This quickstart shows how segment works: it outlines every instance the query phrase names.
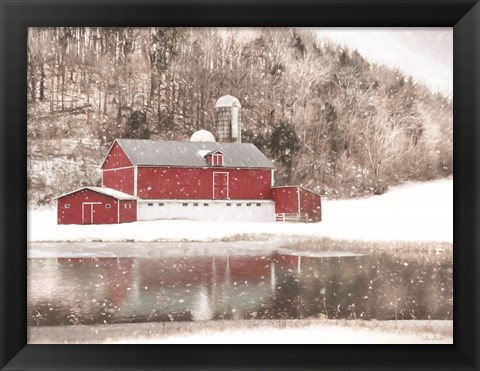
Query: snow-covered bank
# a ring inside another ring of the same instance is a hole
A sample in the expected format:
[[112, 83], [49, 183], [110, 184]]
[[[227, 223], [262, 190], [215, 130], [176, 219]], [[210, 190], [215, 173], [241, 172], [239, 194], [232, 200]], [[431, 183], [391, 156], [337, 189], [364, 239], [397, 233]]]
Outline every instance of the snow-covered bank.
[[255, 256], [270, 255], [274, 249], [277, 253], [293, 256], [318, 257], [320, 258], [335, 257], [357, 256], [362, 254], [336, 249], [329, 249], [325, 251], [311, 251], [315, 249], [298, 249], [284, 248], [286, 241], [277, 238], [273, 238], [266, 241], [245, 241], [223, 242], [136, 242], [133, 249], [131, 243], [117, 242], [47, 242], [33, 243], [28, 246], [28, 258], [35, 258], [111, 258], [132, 258], [179, 257], [208, 256], [212, 257], [241, 255], [242, 256]]
[[124, 324], [86, 326], [28, 327], [28, 343], [33, 344], [60, 343], [90, 343], [185, 344], [453, 344], [453, 321], [379, 321], [345, 320], [250, 320], [246, 321], [221, 321]]
[[424, 183], [412, 183], [392, 189], [384, 195], [361, 199], [332, 201], [322, 200], [322, 223], [216, 223], [181, 220], [168, 220], [130, 223], [115, 225], [56, 225], [56, 209], [30, 210], [28, 214], [28, 240], [32, 242], [47, 241], [207, 241], [231, 238], [240, 235], [260, 235], [322, 237], [347, 240], [405, 241], [438, 241], [453, 242], [453, 179], [445, 179]]

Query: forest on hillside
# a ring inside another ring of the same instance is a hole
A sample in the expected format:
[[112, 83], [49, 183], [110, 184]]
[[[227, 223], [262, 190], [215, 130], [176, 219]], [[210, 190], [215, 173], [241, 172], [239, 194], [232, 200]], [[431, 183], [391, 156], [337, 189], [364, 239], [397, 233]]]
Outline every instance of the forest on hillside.
[[391, 185], [410, 180], [427, 180], [453, 174], [453, 110], [451, 98], [434, 93], [398, 71], [370, 63], [357, 52], [320, 39], [314, 30], [289, 28], [228, 29], [200, 28], [104, 28], [59, 27], [57, 28], [29, 28], [27, 84], [28, 110], [28, 185], [30, 202], [36, 204], [48, 203], [55, 196], [83, 185], [98, 185], [101, 180], [98, 168], [114, 138], [139, 138], [165, 140], [186, 140], [198, 129], [214, 130], [214, 103], [220, 96], [230, 94], [241, 100], [242, 141], [253, 143], [270, 158], [274, 159], [279, 170], [276, 174], [276, 184], [299, 184], [332, 198], [347, 198], [371, 193], [381, 194]]

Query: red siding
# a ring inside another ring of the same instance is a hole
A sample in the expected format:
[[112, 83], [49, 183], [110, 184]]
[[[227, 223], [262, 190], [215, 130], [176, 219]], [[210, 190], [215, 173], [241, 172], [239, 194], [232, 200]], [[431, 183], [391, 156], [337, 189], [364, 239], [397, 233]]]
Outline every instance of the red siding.
[[138, 187], [137, 194], [139, 198], [146, 199], [212, 199], [213, 195], [213, 172], [227, 172], [229, 175], [229, 199], [271, 199], [271, 170], [251, 169], [226, 169], [221, 167], [211, 168], [177, 168], [155, 167], [138, 167]]
[[321, 199], [320, 195], [314, 193], [301, 188], [300, 189], [300, 213], [307, 213], [309, 221], [321, 221]]
[[134, 195], [134, 167], [128, 168], [103, 171], [103, 186], [110, 188], [129, 194]]
[[120, 200], [120, 223], [129, 222], [133, 222], [137, 220], [137, 202], [133, 200]]
[[[296, 186], [292, 186], [290, 187], [281, 187], [272, 189], [272, 197], [275, 202], [275, 213], [295, 213], [308, 214], [309, 221], [321, 221], [321, 197], [317, 194]], [[299, 199], [300, 201], [300, 208], [299, 205]]]
[[131, 162], [126, 155], [123, 150], [117, 142], [114, 142], [114, 144], [110, 150], [102, 166], [102, 169], [113, 169], [132, 166]]
[[272, 189], [272, 197], [275, 202], [275, 213], [299, 213], [298, 204], [298, 187], [283, 187], [281, 188], [276, 188]]
[[[118, 222], [118, 212], [117, 205], [119, 201], [112, 197], [105, 195], [86, 189], [84, 189], [59, 198], [57, 202], [57, 224], [111, 224]], [[136, 201], [120, 201], [132, 203], [132, 209], [125, 213], [123, 209], [120, 210], [120, 219], [125, 222], [136, 220]], [[93, 222], [89, 223], [92, 213], [93, 215]], [[106, 209], [106, 204], [110, 204], [111, 208]], [[65, 208], [65, 204], [69, 204], [70, 208]], [[87, 203], [93, 202], [98, 203], [92, 205]]]

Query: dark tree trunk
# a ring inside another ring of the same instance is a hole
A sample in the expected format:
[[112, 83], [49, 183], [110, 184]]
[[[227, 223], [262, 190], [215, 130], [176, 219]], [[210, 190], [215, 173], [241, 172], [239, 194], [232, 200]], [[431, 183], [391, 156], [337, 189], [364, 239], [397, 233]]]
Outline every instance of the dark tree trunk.
[[107, 113], [107, 92], [105, 92], [104, 95], [103, 113], [106, 115]]
[[63, 111], [65, 109], [64, 105], [65, 87], [65, 68], [66, 67], [62, 66], [61, 84], [61, 107]]
[[39, 97], [40, 101], [44, 101], [45, 99], [45, 88], [44, 90], [45, 83], [45, 79], [46, 75], [45, 74], [44, 63], [41, 63], [40, 68], [41, 73], [40, 74], [40, 78]]
[[36, 85], [37, 85], [35, 76], [36, 76], [34, 72], [33, 73], [32, 68], [30, 68], [30, 72], [31, 76], [30, 81], [30, 94], [31, 100], [34, 104], [36, 101]]

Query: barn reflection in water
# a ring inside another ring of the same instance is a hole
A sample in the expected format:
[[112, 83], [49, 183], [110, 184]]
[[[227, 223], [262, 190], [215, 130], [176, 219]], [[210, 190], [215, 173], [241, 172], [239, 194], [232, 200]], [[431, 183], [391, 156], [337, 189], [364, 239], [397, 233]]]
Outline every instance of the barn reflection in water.
[[408, 259], [386, 254], [359, 256], [309, 257], [276, 252], [270, 255], [215, 256], [141, 258], [66, 258], [29, 260], [29, 286], [28, 325], [67, 325], [107, 323], [213, 320], [226, 319], [287, 319], [319, 317], [323, 318], [406, 319], [453, 319], [452, 256], [436, 254], [419, 259]]

